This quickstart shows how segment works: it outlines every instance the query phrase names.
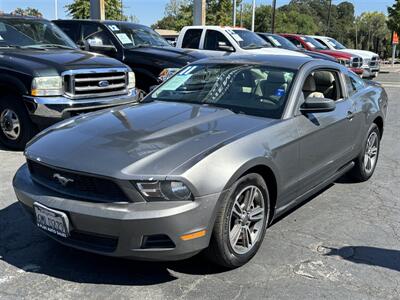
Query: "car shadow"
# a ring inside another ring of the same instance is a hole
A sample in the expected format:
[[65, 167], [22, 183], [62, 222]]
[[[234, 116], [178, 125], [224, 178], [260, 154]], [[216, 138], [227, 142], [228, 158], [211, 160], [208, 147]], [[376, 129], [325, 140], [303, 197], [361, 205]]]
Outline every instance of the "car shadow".
[[327, 256], [336, 256], [351, 262], [359, 264], [363, 264], [371, 266], [376, 266], [400, 272], [400, 251], [398, 250], [379, 248], [375, 247], [363, 246], [346, 246], [348, 247], [337, 248], [329, 248], [329, 252], [324, 255]]
[[31, 219], [18, 203], [14, 203], [0, 211], [0, 260], [27, 272], [43, 274], [64, 280], [80, 283], [126, 285], [151, 285], [173, 281], [177, 279], [173, 272], [197, 275], [211, 274], [224, 272], [225, 270], [207, 261], [200, 255], [183, 261], [173, 262], [143, 262], [103, 256], [89, 253], [64, 246], [59, 244], [48, 237], [33, 225]]

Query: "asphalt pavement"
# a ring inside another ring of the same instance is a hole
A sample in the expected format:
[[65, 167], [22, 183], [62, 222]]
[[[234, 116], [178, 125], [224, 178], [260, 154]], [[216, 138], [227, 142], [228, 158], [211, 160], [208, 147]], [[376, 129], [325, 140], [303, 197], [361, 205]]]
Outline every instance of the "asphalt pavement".
[[160, 263], [138, 262], [99, 256], [64, 247], [49, 239], [36, 229], [18, 206], [11, 184], [14, 173], [24, 161], [22, 153], [10, 151], [0, 148], [0, 299], [76, 299], [80, 298], [91, 299], [107, 298], [118, 299], [319, 299], [400, 299], [400, 72], [389, 69], [390, 73], [381, 74], [378, 80], [386, 86], [390, 98], [389, 112], [378, 165], [373, 178], [366, 183], [354, 184], [343, 178], [279, 220], [269, 229], [259, 252], [250, 263], [238, 269], [226, 272], [199, 257], [180, 262]]

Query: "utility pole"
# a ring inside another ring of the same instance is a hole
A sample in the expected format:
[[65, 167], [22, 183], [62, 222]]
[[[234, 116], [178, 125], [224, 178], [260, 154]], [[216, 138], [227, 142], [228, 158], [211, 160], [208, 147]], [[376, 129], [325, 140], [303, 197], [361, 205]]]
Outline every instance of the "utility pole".
[[104, 0], [90, 0], [90, 17], [91, 19], [100, 20], [104, 20], [105, 18], [105, 9]]
[[119, 1], [121, 2], [121, 17], [120, 18], [122, 22], [123, 19], [123, 0]]
[[355, 24], [355, 29], [356, 33], [355, 31], [356, 37], [356, 49], [358, 49], [358, 28], [357, 19], [356, 17]]
[[233, 27], [237, 26], [236, 25], [236, 18], [237, 10], [236, 12], [237, 5], [237, 1], [235, 0], [233, 0]]
[[328, 18], [328, 20], [327, 27], [325, 31], [325, 35], [328, 35], [330, 26], [331, 12], [332, 4], [332, 0], [329, 0]]
[[193, 25], [205, 25], [206, 16], [205, 3], [206, 5], [205, 0], [194, 0], [193, 13], [194, 18], [193, 21]]
[[240, 26], [243, 27], [243, 3], [241, 3], [240, 8]]
[[255, 0], [253, 0], [252, 3], [252, 18], [251, 31], [255, 32], [254, 31], [255, 27], [255, 7], [256, 3], [255, 5]]
[[59, 19], [58, 18], [58, 1], [56, 0], [54, 0], [54, 4], [55, 14], [55, 20]]
[[276, 7], [276, 0], [273, 0], [272, 5], [272, 20], [271, 29], [271, 33], [274, 33], [275, 31], [275, 23]]

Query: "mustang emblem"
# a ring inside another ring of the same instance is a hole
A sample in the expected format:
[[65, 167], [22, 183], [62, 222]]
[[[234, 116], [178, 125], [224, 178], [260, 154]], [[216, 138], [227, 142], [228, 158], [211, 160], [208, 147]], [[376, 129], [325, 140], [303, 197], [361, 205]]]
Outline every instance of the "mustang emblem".
[[64, 177], [61, 175], [57, 173], [55, 173], [54, 175], [53, 173], [53, 178], [57, 180], [61, 185], [65, 187], [69, 183], [75, 182], [73, 181], [75, 180]]
[[99, 81], [98, 84], [99, 87], [108, 87], [110, 85], [109, 81], [105, 80], [101, 80], [103, 81]]

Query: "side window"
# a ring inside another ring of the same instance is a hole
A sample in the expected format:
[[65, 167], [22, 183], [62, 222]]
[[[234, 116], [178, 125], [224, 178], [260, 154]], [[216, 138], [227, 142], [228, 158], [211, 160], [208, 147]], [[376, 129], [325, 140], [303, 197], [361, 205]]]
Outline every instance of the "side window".
[[105, 30], [100, 26], [95, 24], [83, 24], [82, 27], [82, 34], [83, 40], [85, 40], [92, 46], [109, 46], [113, 45], [113, 44], [109, 36]]
[[182, 48], [186, 48], [199, 49], [202, 32], [204, 30], [200, 29], [188, 29], [185, 33], [182, 43]]
[[358, 92], [360, 90], [365, 87], [365, 83], [364, 82], [361, 78], [354, 74], [349, 72], [348, 75], [347, 77], [346, 75], [346, 83], [349, 96], [351, 96]]
[[204, 49], [209, 50], [214, 50], [221, 51], [220, 46], [232, 46], [228, 39], [221, 33], [215, 30], [207, 30], [205, 38], [204, 47]]
[[292, 37], [286, 37], [287, 39], [293, 43], [296, 47], [300, 48], [304, 48], [302, 44], [296, 39]]
[[334, 100], [338, 100], [342, 98], [342, 91], [338, 74], [336, 71], [324, 70], [316, 70], [311, 73], [306, 79], [303, 86], [303, 90], [304, 98], [310, 97], [319, 98], [325, 98]]
[[79, 36], [80, 29], [80, 25], [79, 23], [65, 22], [57, 22], [56, 25], [66, 34], [76, 43], [79, 43], [80, 41], [80, 34]]

